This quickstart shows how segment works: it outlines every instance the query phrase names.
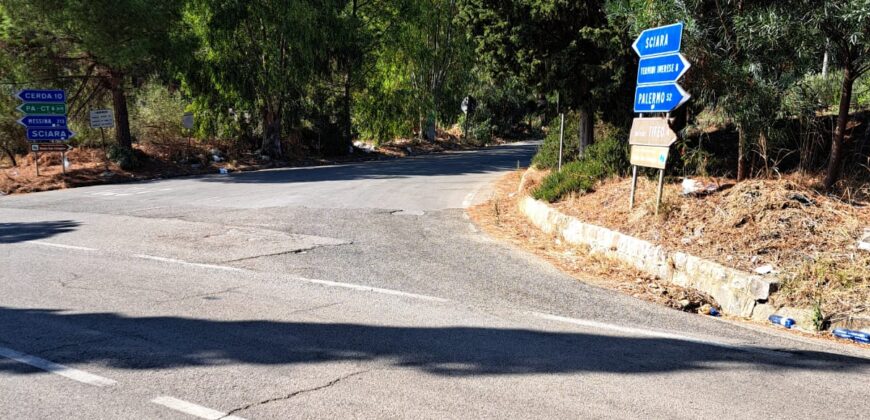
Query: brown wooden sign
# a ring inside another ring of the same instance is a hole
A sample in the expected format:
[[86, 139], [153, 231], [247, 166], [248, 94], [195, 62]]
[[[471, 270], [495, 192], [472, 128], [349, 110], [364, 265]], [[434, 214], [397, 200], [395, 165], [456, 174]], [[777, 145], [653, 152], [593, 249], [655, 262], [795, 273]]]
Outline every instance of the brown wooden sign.
[[72, 149], [70, 145], [63, 143], [35, 143], [31, 145], [31, 150], [35, 152], [66, 152]]
[[668, 124], [667, 119], [663, 118], [635, 118], [630, 133], [629, 143], [632, 145], [655, 146], [660, 146], [667, 147], [673, 144], [677, 139], [677, 135], [673, 131]]
[[660, 169], [665, 169], [669, 154], [669, 146], [657, 146], [631, 145], [631, 155], [630, 160], [632, 165]]

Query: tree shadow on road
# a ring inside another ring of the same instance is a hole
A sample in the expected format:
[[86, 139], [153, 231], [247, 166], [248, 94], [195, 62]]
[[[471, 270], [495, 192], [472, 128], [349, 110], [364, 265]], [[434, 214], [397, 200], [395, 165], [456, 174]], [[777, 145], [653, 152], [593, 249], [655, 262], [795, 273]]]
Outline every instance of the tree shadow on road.
[[51, 221], [27, 223], [0, 223], [0, 244], [10, 244], [43, 239], [75, 230], [80, 224], [79, 222], [66, 220], [60, 221]]
[[[122, 369], [166, 369], [180, 367], [237, 364], [270, 365], [274, 366], [345, 361], [376, 361], [435, 374], [453, 376], [593, 372], [636, 374], [720, 369], [727, 367], [809, 371], [861, 372], [870, 367], [870, 360], [821, 352], [788, 352], [748, 347], [744, 350], [666, 338], [642, 338], [581, 333], [471, 327], [407, 327], [352, 324], [260, 321], [221, 321], [175, 317], [129, 317], [112, 313], [66, 313], [54, 310], [40, 310], [0, 307], [0, 345], [65, 364], [99, 363]], [[0, 363], [0, 372], [27, 374], [33, 369], [23, 369], [15, 363]]]
[[405, 178], [415, 176], [448, 176], [503, 171], [516, 169], [518, 160], [521, 166], [526, 166], [538, 147], [536, 143], [523, 143], [496, 147], [473, 152], [465, 152], [426, 156], [422, 159], [407, 158], [383, 161], [374, 161], [333, 166], [307, 167], [267, 171], [246, 172], [227, 176], [201, 178], [205, 182], [242, 183], [286, 183], [332, 181], [343, 181], [365, 179]]

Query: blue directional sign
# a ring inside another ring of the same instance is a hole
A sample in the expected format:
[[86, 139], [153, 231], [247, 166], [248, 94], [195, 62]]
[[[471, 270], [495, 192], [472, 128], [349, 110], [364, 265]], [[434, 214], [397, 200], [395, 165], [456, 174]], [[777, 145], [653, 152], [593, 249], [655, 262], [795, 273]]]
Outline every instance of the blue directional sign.
[[669, 112], [677, 108], [687, 101], [691, 96], [675, 83], [670, 84], [638, 86], [635, 93], [634, 112], [639, 113], [662, 112]]
[[691, 66], [690, 64], [681, 53], [641, 58], [639, 65], [637, 79], [637, 84], [642, 85], [672, 83], [680, 79]]
[[680, 52], [682, 35], [684, 24], [681, 22], [675, 24], [644, 30], [633, 45], [633, 48], [640, 57], [644, 57], [663, 54]]
[[75, 133], [65, 127], [61, 128], [33, 128], [27, 127], [27, 140], [33, 142], [64, 142], [74, 137]]
[[41, 128], [67, 128], [67, 116], [42, 116], [32, 115], [19, 119], [18, 123], [26, 127]]
[[15, 96], [22, 101], [30, 103], [62, 103], [66, 102], [66, 95], [64, 90], [37, 90], [29, 89], [21, 91]]

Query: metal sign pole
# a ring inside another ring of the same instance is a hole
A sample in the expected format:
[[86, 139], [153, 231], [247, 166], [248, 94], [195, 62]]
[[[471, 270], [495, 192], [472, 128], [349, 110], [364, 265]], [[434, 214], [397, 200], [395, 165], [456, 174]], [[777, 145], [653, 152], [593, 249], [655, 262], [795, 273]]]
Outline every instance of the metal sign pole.
[[559, 127], [559, 172], [562, 172], [562, 145], [565, 141], [565, 114], [562, 114], [562, 123]]
[[664, 177], [665, 173], [664, 169], [661, 169], [659, 173], [659, 178], [657, 194], [656, 203], [656, 207], [655, 214], [658, 215], [662, 200], [663, 188]]
[[66, 152], [61, 152], [62, 156], [62, 163], [61, 161], [62, 167], [62, 171], [63, 175], [66, 175], [66, 158], [65, 156]]
[[39, 165], [39, 158], [38, 145], [37, 148], [34, 150], [36, 167], [36, 175], [39, 176], [40, 176]]
[[630, 210], [634, 210], [633, 209], [635, 202], [636, 191], [637, 185], [637, 180], [638, 168], [636, 165], [632, 165], [632, 178], [630, 198]]

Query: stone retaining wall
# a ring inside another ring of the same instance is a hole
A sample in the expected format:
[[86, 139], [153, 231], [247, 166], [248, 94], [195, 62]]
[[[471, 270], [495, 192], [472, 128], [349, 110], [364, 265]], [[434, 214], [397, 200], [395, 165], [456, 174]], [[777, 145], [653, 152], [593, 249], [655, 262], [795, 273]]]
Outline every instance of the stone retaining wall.
[[[545, 203], [527, 196], [520, 199], [519, 206], [521, 210], [532, 223], [545, 232], [559, 236], [568, 243], [588, 246], [592, 254], [599, 254], [624, 263], [669, 282], [702, 291], [713, 297], [725, 313], [745, 317], [752, 317], [758, 303], [766, 301], [779, 285], [777, 280], [733, 269], [714, 262], [680, 252], [671, 252], [658, 245], [602, 227], [582, 222], [575, 218], [563, 214]], [[802, 327], [813, 327], [804, 321]]]

